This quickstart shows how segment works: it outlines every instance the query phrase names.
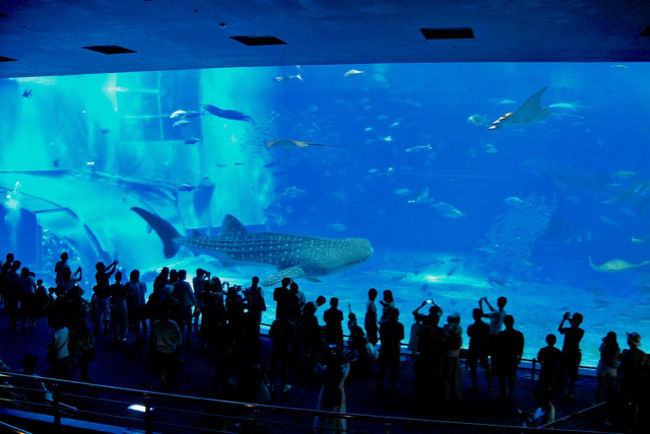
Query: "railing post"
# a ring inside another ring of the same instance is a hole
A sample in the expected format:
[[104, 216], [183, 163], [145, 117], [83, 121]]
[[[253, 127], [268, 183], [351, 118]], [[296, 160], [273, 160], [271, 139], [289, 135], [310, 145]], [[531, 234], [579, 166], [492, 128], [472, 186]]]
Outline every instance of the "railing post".
[[52, 392], [52, 397], [53, 401], [52, 403], [54, 415], [54, 422], [58, 430], [60, 429], [61, 421], [60, 407], [59, 394], [59, 384], [55, 382], [51, 384]]
[[257, 433], [260, 422], [260, 419], [261, 413], [260, 409], [256, 407], [253, 411], [253, 433]]
[[152, 425], [151, 402], [151, 397], [148, 393], [144, 393], [143, 396], [145, 408], [144, 422], [145, 428], [145, 432], [148, 434], [152, 434]]
[[392, 426], [390, 422], [385, 422], [384, 425], [384, 434], [390, 434]]
[[537, 360], [536, 358], [533, 358], [531, 362], [532, 362], [531, 373], [531, 380], [534, 381], [535, 381], [535, 375]]

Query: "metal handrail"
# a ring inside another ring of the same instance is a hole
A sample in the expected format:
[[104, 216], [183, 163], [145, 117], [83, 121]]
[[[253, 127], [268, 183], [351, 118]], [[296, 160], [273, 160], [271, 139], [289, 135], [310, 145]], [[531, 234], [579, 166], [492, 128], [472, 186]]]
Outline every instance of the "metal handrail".
[[29, 432], [14, 426], [2, 421], [0, 421], [0, 427], [2, 427], [2, 432], [18, 434], [30, 434]]
[[[443, 420], [385, 416], [354, 413], [342, 413], [319, 410], [235, 401], [166, 393], [137, 389], [88, 383], [7, 372], [0, 372], [0, 376], [6, 379], [19, 378], [43, 382], [56, 386], [61, 384], [72, 385], [129, 394], [140, 395], [150, 404], [146, 405], [145, 420], [151, 417], [151, 404], [147, 397], [157, 396], [155, 397], [178, 399], [186, 402], [211, 403], [223, 405], [260, 412], [265, 411], [311, 417], [316, 416], [377, 423], [387, 427], [398, 424], [413, 425], [424, 425], [430, 427], [480, 431], [495, 431], [519, 433], [526, 432], [536, 432], [576, 434], [604, 434], [600, 431], [576, 430], [569, 430], [546, 428], [534, 428], [510, 425], [490, 424]], [[57, 393], [58, 387], [54, 387], [54, 394], [55, 424], [61, 424], [61, 418], [57, 410], [57, 401], [62, 393]], [[210, 413], [203, 413], [209, 416], [221, 417], [231, 417], [227, 415], [218, 415]], [[147, 433], [151, 433], [151, 425], [145, 423], [145, 429]], [[264, 422], [258, 418], [248, 418], [252, 422]]]

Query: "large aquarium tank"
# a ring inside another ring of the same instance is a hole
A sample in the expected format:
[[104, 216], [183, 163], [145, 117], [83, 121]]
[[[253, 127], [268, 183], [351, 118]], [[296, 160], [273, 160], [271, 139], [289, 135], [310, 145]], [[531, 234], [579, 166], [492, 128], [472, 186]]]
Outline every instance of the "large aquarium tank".
[[507, 309], [526, 338], [525, 357], [533, 358], [549, 333], [555, 333], [565, 311], [584, 314], [583, 364], [596, 365], [601, 338], [612, 329], [624, 347], [626, 331], [650, 337], [650, 168], [650, 93], [648, 64], [564, 63], [460, 63], [456, 64], [386, 64], [233, 68], [5, 79], [0, 81], [0, 253], [12, 252], [51, 286], [54, 279], [53, 266], [64, 249], [84, 271], [83, 289], [90, 295], [96, 262], [117, 260], [125, 272], [137, 267], [149, 283], [163, 265], [193, 272], [201, 267], [226, 281], [246, 285], [255, 274], [264, 282], [267, 302], [266, 322], [275, 316], [271, 290], [284, 275], [294, 278], [310, 301], [320, 295], [339, 297], [341, 307], [363, 318], [368, 288], [392, 289], [407, 332], [412, 324], [411, 310], [431, 298], [447, 313], [460, 312], [463, 329], [471, 323], [471, 311], [484, 296], [494, 305], [498, 296], [508, 297]]

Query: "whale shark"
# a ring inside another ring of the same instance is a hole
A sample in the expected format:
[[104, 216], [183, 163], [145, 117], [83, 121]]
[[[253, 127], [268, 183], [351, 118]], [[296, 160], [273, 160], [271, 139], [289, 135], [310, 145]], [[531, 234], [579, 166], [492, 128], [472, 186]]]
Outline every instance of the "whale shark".
[[492, 123], [492, 124], [488, 129], [492, 130], [506, 126], [512, 126], [517, 127], [529, 125], [541, 121], [552, 114], [548, 111], [546, 107], [542, 107], [541, 102], [542, 94], [546, 91], [547, 87], [544, 87], [530, 97], [516, 110], [505, 114]]
[[644, 261], [638, 264], [632, 264], [624, 260], [620, 259], [614, 259], [610, 260], [599, 266], [595, 265], [592, 261], [592, 257], [589, 257], [589, 263], [592, 269], [597, 271], [608, 272], [616, 272], [623, 271], [640, 267], [650, 264], [649, 260]]
[[269, 277], [262, 282], [262, 286], [277, 285], [285, 276], [294, 279], [301, 278], [314, 279], [319, 276], [332, 274], [365, 261], [372, 255], [373, 250], [369, 241], [363, 238], [330, 239], [268, 232], [249, 232], [241, 222], [231, 215], [226, 215], [223, 221], [221, 233], [215, 236], [207, 236], [195, 233], [191, 236], [182, 236], [169, 222], [158, 216], [137, 206], [130, 209], [141, 216], [154, 230], [162, 240], [165, 257], [169, 258], [175, 255], [182, 245], [197, 254], [202, 253], [218, 258], [225, 266], [229, 263], [255, 263], [277, 266], [278, 273]]

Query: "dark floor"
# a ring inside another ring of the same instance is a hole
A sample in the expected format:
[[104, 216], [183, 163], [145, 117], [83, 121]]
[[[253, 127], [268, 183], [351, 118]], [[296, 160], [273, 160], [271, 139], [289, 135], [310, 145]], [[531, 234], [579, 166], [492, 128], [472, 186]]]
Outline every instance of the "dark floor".
[[[532, 392], [534, 385], [530, 378], [530, 371], [520, 369], [514, 397], [506, 401], [499, 400], [497, 392], [487, 393], [484, 378], [479, 370], [479, 393], [470, 392], [469, 372], [463, 370], [463, 401], [457, 408], [420, 411], [413, 397], [413, 375], [410, 360], [403, 358], [398, 392], [379, 392], [376, 387], [376, 380], [350, 378], [346, 383], [347, 411], [351, 413], [363, 413], [375, 415], [442, 419], [495, 424], [520, 425], [521, 419], [516, 412], [517, 408], [534, 411]], [[90, 364], [90, 374], [96, 384], [160, 391], [161, 385], [157, 373], [147, 367], [147, 346], [134, 343], [134, 336], [130, 335], [130, 341], [117, 348], [113, 347], [108, 336], [97, 336], [97, 358]], [[38, 374], [48, 375], [48, 367], [45, 361], [45, 348], [50, 339], [50, 331], [46, 324], [46, 319], [40, 319], [35, 329], [10, 331], [6, 314], [3, 310], [0, 314], [0, 358], [13, 369], [19, 369], [22, 356], [26, 353], [36, 354], [39, 358]], [[174, 393], [197, 396], [206, 396], [210, 386], [214, 367], [197, 344], [185, 345], [181, 351], [182, 365]], [[316, 376], [294, 374], [291, 380], [293, 387], [289, 393], [274, 392], [273, 403], [277, 405], [313, 409], [316, 405], [320, 384]], [[555, 405], [558, 419], [592, 405], [596, 383], [594, 377], [582, 377], [576, 386], [574, 398], [570, 400], [563, 395], [554, 397], [553, 401]], [[566, 428], [611, 431], [602, 424], [602, 415], [581, 417], [561, 427]], [[268, 340], [264, 338], [264, 354], [268, 356]], [[78, 379], [78, 371], [74, 371], [70, 380]], [[407, 429], [409, 433], [418, 429]], [[77, 401], [77, 406], [84, 406]]]

